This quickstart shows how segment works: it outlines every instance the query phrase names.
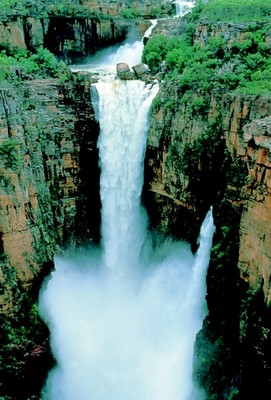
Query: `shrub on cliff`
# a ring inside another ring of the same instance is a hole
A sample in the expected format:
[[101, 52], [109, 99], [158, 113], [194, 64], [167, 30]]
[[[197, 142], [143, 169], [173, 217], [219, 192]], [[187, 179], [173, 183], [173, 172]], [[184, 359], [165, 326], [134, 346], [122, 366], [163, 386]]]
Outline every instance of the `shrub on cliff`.
[[201, 0], [196, 0], [196, 12], [198, 17], [202, 20], [208, 20], [208, 22], [226, 21], [233, 22], [256, 21], [260, 21], [265, 20], [271, 16], [271, 1], [269, 0], [208, 0], [208, 2]]
[[2, 164], [4, 168], [10, 168], [15, 171], [18, 167], [21, 159], [19, 151], [20, 145], [20, 141], [16, 138], [10, 138], [8, 139], [2, 140], [0, 143], [0, 156], [1, 162], [0, 166]]
[[[183, 94], [190, 90], [198, 90], [234, 91], [247, 94], [271, 94], [270, 78], [271, 74], [271, 47], [269, 43], [270, 21], [262, 22], [258, 25], [253, 20], [242, 28], [242, 33], [240, 41], [229, 41], [226, 34], [222, 33], [215, 37], [208, 35], [199, 43], [192, 42], [195, 35], [191, 31], [193, 24], [189, 23], [181, 36], [169, 38], [162, 35], [155, 35], [149, 39], [144, 49], [142, 60], [148, 64], [153, 74], [160, 70], [166, 71], [165, 79], [174, 80], [179, 86]], [[208, 13], [217, 2], [212, 1]], [[235, 2], [230, 2], [228, 6], [234, 8]], [[218, 4], [223, 5], [223, 1], [218, 0]], [[258, 6], [264, 2], [257, 1]], [[263, 14], [267, 7], [263, 6]], [[201, 5], [203, 11], [206, 5]], [[238, 5], [240, 0], [236, 0]], [[193, 17], [195, 11], [191, 13]]]
[[48, 49], [41, 48], [35, 53], [31, 53], [26, 50], [8, 46], [2, 46], [2, 50], [0, 52], [0, 61], [1, 65], [0, 76], [0, 80], [4, 80], [9, 78], [14, 79], [14, 67], [17, 73], [17, 78], [46, 77], [59, 77], [67, 73], [67, 68], [63, 62], [59, 62], [53, 54]]

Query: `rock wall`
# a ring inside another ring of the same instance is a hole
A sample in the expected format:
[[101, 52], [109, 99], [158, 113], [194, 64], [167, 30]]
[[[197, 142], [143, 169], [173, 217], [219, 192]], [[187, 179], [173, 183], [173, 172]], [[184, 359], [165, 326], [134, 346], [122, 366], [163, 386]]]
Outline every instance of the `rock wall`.
[[[208, 108], [199, 114], [191, 108], [191, 103], [182, 102], [176, 82], [168, 83], [160, 83], [160, 94], [154, 101], [146, 160], [146, 180], [144, 197], [153, 228], [168, 234], [175, 234], [178, 238], [188, 239], [195, 249], [200, 224], [206, 212], [212, 204], [216, 228], [213, 251], [207, 279], [209, 315], [198, 341], [199, 351], [204, 360], [208, 359], [212, 365], [206, 374], [206, 362], [197, 369], [197, 377], [203, 386], [213, 377], [210, 386], [222, 396], [226, 387], [243, 385], [243, 393], [248, 394], [257, 379], [261, 382], [262, 387], [268, 388], [270, 384], [269, 374], [271, 366], [268, 354], [271, 326], [267, 316], [271, 297], [270, 280], [271, 275], [270, 250], [270, 153], [271, 149], [270, 126], [271, 100], [265, 97], [241, 96], [219, 93], [210, 94]], [[253, 375], [253, 363], [258, 364], [258, 373]], [[222, 370], [217, 365], [217, 359], [221, 360]], [[201, 335], [206, 335], [208, 339], [203, 340]], [[255, 319], [256, 314], [264, 314]]]
[[[195, 381], [206, 390], [207, 397], [216, 400], [222, 398], [247, 398], [253, 393], [257, 396], [264, 397], [264, 392], [271, 390], [271, 375], [270, 344], [271, 340], [270, 305], [271, 293], [270, 284], [271, 270], [270, 255], [270, 151], [271, 147], [270, 128], [271, 101], [269, 97], [232, 95], [220, 89], [207, 93], [200, 91], [189, 93], [189, 100], [186, 100], [177, 82], [164, 81], [160, 82], [160, 92], [154, 101], [146, 157], [144, 199], [149, 213], [152, 228], [190, 241], [196, 251], [199, 228], [207, 210], [212, 206], [216, 228], [207, 279], [207, 300], [209, 313], [197, 338], [195, 346], [194, 375]], [[190, 39], [204, 47], [211, 37], [222, 37], [228, 46], [244, 39], [247, 26], [242, 24], [220, 24], [199, 24]], [[156, 26], [155, 32], [171, 35], [180, 35], [185, 31], [186, 21], [167, 25], [162, 22]], [[206, 106], [201, 109], [193, 106], [199, 96], [203, 96]], [[269, 46], [270, 38], [267, 32], [265, 45]]]
[[[15, 16], [8, 18], [4, 21], [0, 21], [0, 45], [5, 46], [9, 45], [34, 51], [41, 47], [45, 47], [58, 57], [66, 62], [71, 63], [81, 58], [81, 59], [94, 53], [101, 48], [124, 40], [128, 32], [132, 25], [137, 25], [141, 33], [145, 31], [149, 25], [148, 21], [144, 24], [141, 19], [150, 18], [151, 11], [160, 7], [165, 16], [169, 14], [172, 9], [172, 3], [167, 1], [159, 2], [154, 0], [125, 2], [113, 1], [101, 1], [96, 0], [84, 2], [82, 12], [84, 16], [76, 16], [76, 11], [71, 11], [69, 16], [64, 16], [53, 10], [51, 14], [47, 17], [19, 16]], [[131, 10], [140, 21], [133, 21], [130, 19], [121, 18], [121, 13], [125, 10]]]
[[[89, 100], [89, 85], [83, 81], [77, 85], [71, 84], [66, 88], [55, 79], [25, 81], [20, 88], [1, 89], [0, 100], [1, 129], [0, 134], [1, 170], [0, 193], [1, 270], [0, 281], [0, 301], [1, 311], [7, 312], [20, 302], [21, 290], [30, 290], [36, 279], [40, 279], [47, 272], [45, 266], [51, 263], [57, 246], [68, 242], [73, 244], [75, 231], [87, 240], [99, 240], [99, 213], [98, 164], [96, 147], [97, 129], [95, 122], [87, 123], [93, 116]], [[87, 156], [89, 160], [89, 164], [92, 168], [84, 194], [80, 194], [81, 186], [86, 184], [84, 165]], [[92, 219], [91, 227], [84, 227], [82, 219]], [[86, 205], [91, 196], [90, 205]], [[95, 193], [90, 193], [91, 188]]]
[[78, 59], [94, 53], [99, 48], [124, 40], [128, 30], [129, 22], [117, 22], [110, 19], [102, 20], [91, 18], [77, 18], [56, 16], [49, 18], [17, 17], [16, 20], [0, 23], [0, 42], [2, 46], [10, 45], [34, 51], [41, 47], [46, 47], [54, 54], [67, 62], [72, 62]]

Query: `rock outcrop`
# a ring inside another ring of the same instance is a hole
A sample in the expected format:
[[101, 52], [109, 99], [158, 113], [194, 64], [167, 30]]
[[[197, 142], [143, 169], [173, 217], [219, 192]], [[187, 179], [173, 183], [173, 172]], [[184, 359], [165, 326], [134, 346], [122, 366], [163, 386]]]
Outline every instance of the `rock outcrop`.
[[58, 57], [70, 63], [78, 59], [92, 54], [100, 48], [106, 46], [119, 42], [125, 39], [130, 23], [123, 21], [119, 22], [108, 19], [104, 20], [100, 20], [92, 18], [79, 18], [51, 17], [46, 19], [29, 17], [17, 17], [17, 19], [3, 23], [0, 22], [0, 42], [2, 46], [14, 46], [32, 51], [36, 50], [41, 46], [47, 48]]
[[[196, 339], [195, 379], [207, 392], [207, 396], [216, 393], [215, 398], [228, 398], [239, 394], [241, 398], [248, 398], [257, 386], [257, 396], [264, 397], [264, 391], [271, 391], [271, 372], [270, 347], [271, 334], [270, 311], [271, 307], [270, 226], [270, 129], [271, 99], [267, 96], [254, 96], [231, 94], [218, 87], [207, 93], [202, 90], [190, 90], [185, 97], [177, 82], [161, 81], [159, 94], [154, 101], [146, 158], [144, 201], [149, 212], [152, 227], [166, 234], [172, 234], [190, 241], [195, 250], [200, 223], [212, 204], [216, 229], [207, 279], [207, 300], [209, 313]], [[212, 37], [223, 38], [227, 46], [243, 41], [247, 28], [245, 24], [220, 24], [199, 24], [190, 38], [204, 48]], [[162, 24], [155, 27], [156, 31], [173, 35], [185, 32], [186, 22], [182, 21], [178, 26]], [[205, 107], [200, 110], [192, 106], [200, 96], [204, 96]], [[270, 41], [268, 32], [264, 43], [269, 46]]]
[[[21, 287], [26, 290], [30, 289], [46, 264], [52, 261], [56, 246], [73, 239], [73, 232], [80, 229], [80, 213], [84, 213], [83, 201], [79, 191], [80, 185], [84, 184], [84, 169], [80, 168], [80, 162], [84, 162], [82, 143], [85, 142], [96, 164], [92, 173], [96, 170], [96, 174], [88, 185], [98, 185], [98, 176], [97, 154], [95, 146], [97, 135], [94, 123], [88, 127], [81, 125], [79, 111], [84, 113], [84, 125], [88, 118], [88, 109], [84, 106], [84, 111], [80, 110], [83, 93], [81, 93], [81, 104], [79, 98], [76, 106], [70, 92], [66, 92], [56, 79], [26, 81], [19, 89], [1, 90], [0, 97], [1, 128], [0, 132], [1, 174], [0, 199], [1, 265], [0, 286], [1, 284], [0, 301], [1, 310], [5, 312], [12, 309], [19, 300]], [[94, 189], [98, 195], [92, 195], [97, 201], [95, 221], [99, 219], [98, 186]], [[86, 238], [92, 239], [95, 234], [87, 234]], [[84, 137], [87, 130], [89, 137]], [[69, 90], [77, 90], [75, 86]]]
[[[269, 354], [271, 329], [268, 309], [271, 299], [270, 274], [271, 242], [270, 219], [271, 99], [266, 97], [235, 95], [218, 91], [206, 94], [206, 104], [201, 113], [183, 100], [177, 82], [161, 82], [159, 95], [154, 101], [146, 157], [144, 200], [149, 212], [151, 226], [163, 233], [189, 240], [196, 250], [199, 227], [209, 207], [213, 205], [216, 230], [212, 255], [207, 280], [209, 314], [198, 337], [196, 347], [203, 355], [203, 365], [196, 368], [197, 379], [202, 383], [209, 378], [216, 392], [225, 395], [225, 389], [238, 384], [238, 380], [242, 381], [247, 394], [254, 384], [264, 388], [271, 375]], [[82, 74], [78, 79], [61, 85], [54, 79], [25, 81], [20, 88], [11, 86], [0, 93], [0, 219], [0, 305], [2, 313], [11, 314], [20, 302], [21, 294], [29, 290], [48, 270], [58, 245], [83, 244], [99, 240], [99, 174], [96, 144], [98, 131], [89, 97], [90, 77]], [[69, 60], [80, 55], [85, 55], [110, 40], [122, 37], [124, 30], [117, 34], [113, 25], [82, 19], [63, 20], [62, 30], [58, 28], [60, 20], [34, 20], [29, 17], [0, 26], [2, 42], [15, 44], [22, 48], [34, 49], [47, 43], [55, 53]], [[195, 40], [203, 47], [209, 37], [222, 35], [229, 43], [243, 39], [244, 26], [207, 25], [203, 24], [197, 27]], [[116, 13], [116, 4], [112, 1], [111, 14]], [[96, 7], [99, 2], [88, 2], [89, 7]], [[253, 364], [258, 367], [253, 376]], [[211, 366], [207, 368], [206, 359]]]
[[122, 80], [132, 80], [133, 78], [133, 76], [129, 66], [127, 63], [118, 63], [116, 66], [117, 76]]

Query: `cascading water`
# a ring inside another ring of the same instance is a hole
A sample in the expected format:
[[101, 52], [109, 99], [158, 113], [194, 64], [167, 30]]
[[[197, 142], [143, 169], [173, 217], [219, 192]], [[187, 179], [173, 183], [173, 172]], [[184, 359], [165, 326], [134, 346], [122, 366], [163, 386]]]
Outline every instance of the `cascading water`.
[[100, 182], [102, 206], [102, 234], [104, 249], [105, 264], [116, 271], [127, 272], [127, 267], [132, 271], [134, 265], [138, 265], [138, 260], [145, 242], [146, 228], [144, 221], [144, 211], [141, 206], [141, 193], [143, 182], [143, 162], [145, 151], [148, 110], [154, 97], [158, 90], [158, 85], [150, 86], [141, 81], [133, 81], [127, 82], [113, 79], [109, 77], [92, 86], [92, 97], [96, 115], [100, 122], [101, 133], [98, 144], [100, 157], [102, 165]]
[[70, 67], [74, 72], [82, 70], [86, 71], [93, 71], [97, 69], [101, 75], [103, 70], [106, 74], [111, 73], [115, 73], [116, 64], [120, 62], [127, 62], [131, 67], [141, 62], [141, 58], [144, 46], [144, 39], [149, 37], [152, 31], [155, 27], [157, 23], [157, 20], [153, 19], [150, 20], [151, 24], [144, 34], [143, 38], [138, 39], [134, 39], [135, 34], [130, 35], [124, 43], [120, 46], [112, 46], [106, 49], [103, 49], [99, 51], [87, 61], [81, 65], [71, 65]]
[[205, 275], [208, 264], [214, 228], [211, 209], [207, 215], [200, 231], [199, 249], [194, 257], [187, 243], [173, 241], [169, 239], [153, 248], [147, 229], [146, 213], [141, 204], [141, 193], [143, 181], [143, 169], [148, 123], [148, 116], [152, 101], [158, 90], [157, 84], [146, 84], [140, 81], [121, 81], [111, 74], [92, 86], [92, 100], [101, 131], [98, 145], [100, 154], [101, 174], [102, 226], [102, 247], [77, 254], [55, 258], [56, 267], [41, 294], [40, 305], [41, 312], [48, 323], [51, 333], [51, 346], [58, 365], [50, 373], [43, 394], [43, 400], [196, 400], [205, 398], [194, 388], [192, 377], [193, 344], [206, 312], [205, 297]]
[[188, 1], [178, 0], [174, 0], [173, 3], [175, 4], [176, 16], [178, 17], [182, 16], [186, 14], [194, 7], [195, 3], [194, 1]]

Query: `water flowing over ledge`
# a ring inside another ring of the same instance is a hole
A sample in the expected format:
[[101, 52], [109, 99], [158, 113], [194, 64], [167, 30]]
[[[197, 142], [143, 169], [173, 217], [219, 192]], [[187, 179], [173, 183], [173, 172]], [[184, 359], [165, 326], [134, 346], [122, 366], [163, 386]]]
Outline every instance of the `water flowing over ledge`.
[[147, 85], [141, 81], [123, 81], [107, 78], [92, 86], [92, 98], [96, 116], [100, 123], [101, 132], [98, 144], [101, 163], [100, 191], [102, 203], [102, 234], [105, 256], [105, 264], [113, 269], [124, 270], [136, 264], [143, 248], [146, 228], [145, 213], [141, 206], [141, 194], [143, 183], [143, 167], [148, 126], [148, 115], [152, 100], [158, 92], [158, 85]]
[[192, 378], [193, 350], [195, 338], [206, 312], [205, 295], [205, 278], [209, 260], [214, 230], [212, 210], [208, 212], [201, 229], [197, 254], [193, 256], [188, 243], [174, 241], [168, 238], [163, 241], [153, 239], [147, 228], [147, 215], [141, 203], [141, 194], [143, 182], [143, 170], [149, 114], [152, 101], [158, 90], [158, 85], [152, 85], [139, 81], [120, 81], [109, 70], [109, 75], [100, 78], [99, 82], [92, 86], [92, 99], [96, 117], [100, 125], [99, 149], [101, 172], [102, 228], [102, 245], [98, 248], [90, 248], [83, 252], [56, 257], [56, 270], [44, 286], [40, 299], [40, 310], [51, 331], [51, 346], [58, 365], [50, 372], [43, 394], [43, 400], [203, 400], [204, 396], [195, 389]]

